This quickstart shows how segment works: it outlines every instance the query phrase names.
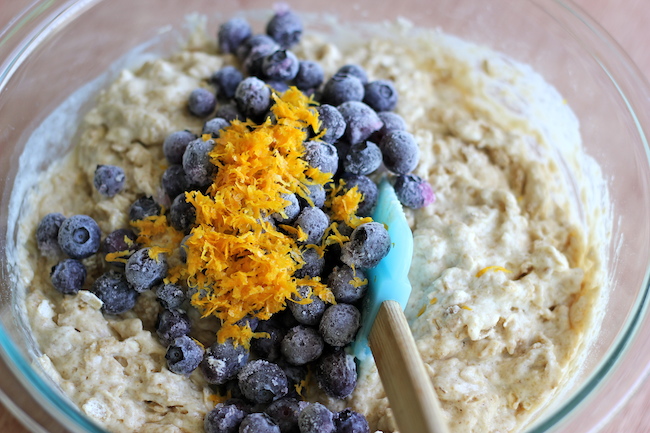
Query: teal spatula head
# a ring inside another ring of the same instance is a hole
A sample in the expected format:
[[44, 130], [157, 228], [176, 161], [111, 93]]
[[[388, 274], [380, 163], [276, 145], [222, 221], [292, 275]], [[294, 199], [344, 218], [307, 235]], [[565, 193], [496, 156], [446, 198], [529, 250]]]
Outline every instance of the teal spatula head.
[[379, 184], [378, 201], [372, 216], [373, 220], [382, 223], [387, 226], [391, 241], [391, 248], [387, 256], [383, 258], [377, 266], [367, 272], [369, 283], [369, 289], [363, 304], [361, 325], [352, 348], [354, 355], [362, 360], [371, 354], [368, 344], [368, 336], [380, 306], [385, 300], [393, 300], [398, 302], [404, 310], [412, 289], [408, 278], [408, 274], [412, 259], [413, 251], [413, 236], [400, 203], [391, 184], [384, 178]]

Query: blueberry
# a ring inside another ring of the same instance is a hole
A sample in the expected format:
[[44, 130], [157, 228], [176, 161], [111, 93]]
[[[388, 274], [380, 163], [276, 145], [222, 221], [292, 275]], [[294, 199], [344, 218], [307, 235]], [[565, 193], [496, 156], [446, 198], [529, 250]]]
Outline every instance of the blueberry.
[[156, 295], [157, 299], [164, 309], [172, 309], [179, 308], [185, 300], [185, 293], [182, 288], [178, 285], [169, 283], [171, 284], [164, 284], [160, 285], [156, 291]]
[[167, 260], [165, 254], [160, 254], [155, 258], [151, 257], [150, 252], [150, 248], [144, 248], [137, 251], [129, 257], [125, 267], [125, 273], [127, 280], [137, 292], [143, 292], [153, 287], [161, 282], [166, 275], [168, 269]]
[[219, 104], [216, 109], [214, 113], [216, 117], [222, 118], [229, 122], [236, 120], [245, 120], [244, 116], [240, 113], [235, 102], [234, 101], [226, 104]]
[[269, 403], [282, 397], [287, 394], [288, 390], [287, 379], [285, 374], [279, 366], [264, 360], [256, 360], [250, 362], [243, 367], [238, 374], [239, 384], [241, 390], [245, 397], [249, 400], [256, 403]]
[[122, 191], [125, 185], [126, 176], [123, 169], [120, 167], [112, 165], [98, 165], [94, 175], [94, 186], [101, 195], [108, 197], [112, 197]]
[[354, 64], [348, 64], [341, 67], [337, 72], [337, 74], [348, 74], [354, 76], [359, 79], [364, 86], [368, 81], [368, 77], [366, 72], [361, 66]]
[[327, 284], [334, 296], [337, 303], [353, 303], [358, 301], [364, 297], [367, 291], [368, 285], [367, 281], [362, 285], [352, 284], [355, 277], [360, 281], [367, 280], [365, 273], [360, 269], [353, 269], [346, 265], [341, 265], [334, 268], [328, 277]]
[[380, 129], [383, 124], [375, 111], [367, 105], [362, 102], [354, 101], [349, 101], [338, 106], [338, 110], [342, 115], [346, 124], [346, 129], [343, 137], [350, 143], [353, 144], [367, 140], [372, 133]]
[[225, 66], [211, 75], [210, 82], [216, 87], [216, 94], [219, 99], [233, 99], [237, 85], [244, 79], [242, 74], [235, 66]]
[[202, 134], [211, 134], [215, 138], [220, 137], [220, 131], [230, 126], [230, 122], [220, 117], [216, 117], [207, 121], [203, 126], [202, 130]]
[[228, 404], [218, 403], [211, 411], [207, 413], [204, 419], [204, 429], [206, 433], [238, 433], [240, 424], [247, 414], [246, 412], [240, 409], [235, 404]]
[[191, 186], [183, 168], [182, 165], [170, 165], [165, 171], [162, 176], [162, 181], [161, 181], [163, 189], [168, 197], [172, 199], [178, 195], [188, 190]]
[[82, 288], [86, 278], [86, 268], [80, 261], [73, 259], [64, 259], [52, 268], [51, 275], [51, 280], [55, 289], [64, 294], [76, 294]]
[[269, 415], [278, 426], [282, 433], [300, 433], [298, 425], [298, 416], [306, 404], [297, 400], [297, 399], [285, 397], [274, 402], [266, 408], [265, 413]]
[[274, 81], [284, 81], [293, 80], [298, 72], [299, 66], [299, 62], [296, 56], [291, 51], [285, 50], [278, 50], [264, 57], [262, 64], [262, 72], [265, 78]]
[[305, 299], [310, 299], [309, 303], [288, 302], [288, 307], [296, 320], [300, 323], [306, 325], [317, 325], [320, 321], [323, 314], [326, 308], [325, 302], [317, 296], [313, 294], [311, 288], [308, 286], [299, 286], [297, 290], [297, 295], [295, 294], [291, 296], [292, 301], [301, 301]]
[[264, 76], [262, 69], [263, 62], [265, 57], [277, 51], [280, 47], [273, 41], [269, 43], [261, 43], [252, 47], [248, 55], [243, 61], [243, 68], [251, 76], [263, 78]]
[[283, 81], [265, 80], [266, 84], [276, 92], [278, 93], [282, 93], [289, 89], [289, 85], [285, 82]]
[[357, 381], [357, 376], [356, 365], [353, 356], [346, 354], [344, 350], [334, 350], [334, 351], [320, 358], [316, 364], [315, 375], [319, 387], [328, 395], [335, 398], [346, 398], [353, 392]]
[[287, 362], [293, 365], [304, 365], [317, 359], [321, 356], [324, 348], [324, 343], [322, 338], [317, 331], [313, 328], [301, 325], [298, 325], [288, 331], [281, 343], [281, 352]]
[[129, 219], [133, 221], [142, 220], [146, 219], [146, 218], [160, 215], [161, 211], [161, 208], [152, 197], [143, 196], [137, 199], [131, 206], [129, 210]]
[[232, 340], [228, 339], [223, 344], [215, 343], [207, 349], [200, 365], [202, 371], [207, 382], [211, 384], [223, 384], [236, 377], [239, 372], [247, 363], [249, 354], [243, 346], [239, 345], [235, 347]]
[[398, 130], [387, 133], [382, 140], [379, 145], [383, 155], [383, 161], [387, 169], [397, 174], [408, 174], [416, 168], [419, 160], [419, 147], [413, 135], [406, 131], [402, 131]]
[[295, 194], [281, 194], [281, 197], [285, 200], [289, 202], [283, 210], [286, 215], [286, 218], [279, 213], [275, 213], [271, 216], [279, 223], [284, 224], [291, 224], [296, 218], [300, 212], [300, 205], [298, 199]]
[[199, 88], [192, 91], [188, 100], [188, 110], [194, 115], [198, 117], [205, 117], [211, 114], [214, 110], [216, 106], [216, 96], [209, 90], [203, 88]]
[[329, 225], [329, 218], [320, 208], [312, 207], [307, 207], [302, 210], [298, 216], [294, 224], [296, 228], [300, 227], [308, 236], [306, 241], [300, 241], [301, 244], [312, 244], [319, 245], [325, 231]]
[[245, 19], [241, 18], [233, 18], [219, 26], [218, 34], [218, 44], [219, 48], [222, 53], [235, 53], [237, 49], [243, 41], [250, 37], [252, 33], [251, 27]]
[[371, 179], [364, 175], [343, 174], [342, 178], [345, 182], [344, 191], [348, 191], [356, 186], [361, 194], [363, 198], [359, 205], [357, 212], [357, 215], [365, 216], [370, 215], [377, 202], [378, 196], [378, 191], [377, 186]]
[[364, 85], [365, 92], [363, 101], [374, 110], [378, 112], [383, 111], [391, 111], [396, 107], [398, 99], [398, 94], [393, 82], [388, 80], [375, 80]]
[[276, 41], [269, 36], [264, 34], [257, 34], [246, 39], [238, 48], [236, 53], [239, 60], [243, 62], [253, 53], [262, 51], [266, 51], [267, 54], [276, 50], [280, 47], [279, 46]]
[[323, 208], [326, 198], [326, 192], [324, 186], [321, 184], [315, 183], [317, 184], [306, 184], [304, 185], [308, 192], [307, 196], [310, 201], [305, 198], [301, 196], [297, 197], [301, 207], [314, 206], [314, 207]]
[[65, 216], [60, 213], [49, 213], [40, 221], [36, 231], [37, 244], [41, 254], [48, 255], [55, 255], [61, 251], [58, 241], [58, 235], [60, 227], [65, 220]]
[[361, 175], [367, 175], [375, 171], [382, 164], [382, 155], [381, 151], [377, 145], [369, 140], [351, 145], [345, 157], [343, 164], [344, 170], [350, 173]]
[[175, 338], [172, 343], [168, 346], [165, 357], [167, 361], [168, 369], [172, 372], [177, 374], [188, 375], [192, 373], [198, 366], [203, 356], [204, 349], [193, 339], [185, 335]]
[[325, 134], [321, 138], [321, 140], [328, 143], [334, 143], [344, 134], [346, 127], [345, 121], [342, 115], [333, 105], [323, 104], [316, 108], [318, 112], [321, 125], [321, 130], [326, 130]]
[[112, 253], [126, 251], [133, 251], [137, 250], [138, 246], [136, 241], [137, 237], [131, 229], [117, 229], [106, 236], [102, 243], [102, 247], [101, 248], [104, 253]]
[[101, 241], [101, 231], [95, 220], [86, 215], [75, 215], [64, 220], [58, 232], [58, 242], [62, 250], [70, 257], [76, 259], [81, 259], [86, 258], [96, 253], [99, 249]]
[[186, 201], [185, 193], [181, 193], [174, 199], [170, 207], [168, 218], [171, 226], [178, 231], [187, 233], [192, 227], [195, 221], [196, 215], [196, 211], [194, 205]]
[[363, 415], [348, 408], [347, 408], [334, 415], [334, 420], [337, 433], [370, 433], [370, 429], [367, 420]]
[[121, 314], [133, 308], [136, 302], [138, 294], [129, 284], [124, 274], [112, 270], [110, 270], [96, 279], [90, 290], [103, 302], [102, 310], [108, 314]]
[[191, 330], [191, 323], [189, 317], [183, 310], [177, 309], [170, 309], [172, 310], [163, 309], [158, 316], [156, 327], [156, 331], [163, 345], [169, 345], [177, 339], [177, 338], [188, 335]]
[[306, 381], [307, 376], [308, 372], [308, 365], [305, 364], [301, 365], [296, 365], [290, 364], [285, 358], [280, 358], [277, 363], [280, 368], [284, 371], [287, 378], [289, 390], [287, 397], [291, 397], [295, 398], [300, 397], [296, 390], [296, 386]]
[[401, 116], [393, 112], [387, 111], [382, 112], [378, 112], [377, 114], [383, 124], [381, 128], [373, 133], [370, 138], [370, 140], [376, 143], [380, 143], [384, 136], [389, 132], [399, 130], [405, 131], [407, 128], [406, 122], [404, 120]]
[[248, 315], [234, 323], [237, 325], [243, 327], [249, 327], [252, 331], [256, 331], [256, 329], [260, 322], [259, 318], [256, 317], [251, 315]]
[[330, 105], [337, 106], [345, 102], [352, 101], [362, 101], [364, 96], [364, 87], [361, 81], [356, 77], [349, 74], [337, 73], [326, 82], [322, 94], [322, 102]]
[[266, 114], [271, 105], [271, 91], [267, 85], [260, 79], [253, 77], [248, 77], [241, 82], [238, 86], [235, 95], [235, 100], [239, 109], [245, 116], [256, 120]]
[[273, 362], [280, 358], [280, 344], [285, 334], [284, 329], [271, 321], [263, 321], [259, 323], [256, 332], [269, 334], [269, 336], [265, 338], [256, 338], [251, 341], [251, 351], [259, 357]]
[[268, 23], [266, 29], [266, 33], [278, 43], [282, 48], [287, 49], [299, 42], [303, 29], [302, 23], [298, 15], [287, 8], [277, 12]]
[[314, 140], [304, 142], [305, 151], [303, 158], [309, 163], [311, 167], [318, 168], [321, 172], [334, 174], [337, 170], [339, 161], [338, 153], [336, 147], [331, 144], [325, 142]]
[[319, 325], [319, 330], [321, 335], [326, 344], [337, 347], [342, 347], [353, 341], [360, 325], [360, 313], [357, 308], [349, 304], [340, 303], [331, 306], [326, 310]]
[[335, 148], [336, 147], [339, 158], [339, 163], [337, 171], [337, 175], [340, 176], [344, 173], [344, 163], [348, 153], [351, 146], [348, 142], [343, 140], [338, 141], [334, 143]]
[[336, 431], [334, 423], [334, 414], [322, 404], [318, 403], [311, 403], [301, 411], [298, 418], [298, 421], [300, 433], [335, 433]]
[[197, 136], [189, 131], [184, 130], [173, 133], [167, 136], [163, 143], [163, 152], [170, 164], [181, 164], [182, 162], [183, 155], [189, 143], [197, 138]]
[[214, 140], [210, 139], [205, 142], [201, 137], [189, 143], [183, 156], [182, 163], [183, 168], [190, 183], [202, 187], [204, 187], [212, 183], [212, 178], [217, 168], [211, 163], [209, 153], [214, 148]]
[[350, 267], [366, 269], [374, 268], [388, 253], [391, 247], [391, 241], [388, 232], [382, 223], [370, 222], [362, 224], [354, 229], [350, 237], [350, 241], [345, 243], [342, 249], [341, 260]]
[[432, 188], [430, 184], [418, 176], [411, 174], [406, 175], [400, 175], [395, 178], [394, 184], [394, 188], [397, 196], [402, 205], [415, 209], [417, 209], [429, 205], [435, 201], [435, 196]]
[[307, 60], [299, 61], [299, 67], [293, 83], [299, 90], [307, 90], [317, 88], [324, 82], [324, 74], [322, 66], [316, 62]]
[[268, 415], [264, 413], [252, 413], [245, 417], [239, 427], [239, 433], [281, 433], [280, 429]]
[[314, 248], [306, 248], [301, 251], [301, 253], [304, 264], [300, 268], [295, 271], [294, 276], [296, 278], [316, 277], [320, 276], [323, 271], [325, 263], [325, 258], [320, 256], [320, 254]]

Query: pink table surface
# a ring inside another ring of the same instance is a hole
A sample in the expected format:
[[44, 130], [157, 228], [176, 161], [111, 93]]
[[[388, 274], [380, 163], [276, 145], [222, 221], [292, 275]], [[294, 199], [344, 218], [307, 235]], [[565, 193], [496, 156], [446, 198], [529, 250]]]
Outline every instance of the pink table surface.
[[[619, 43], [646, 75], [650, 79], [650, 3], [646, 0], [573, 0], [607, 30]], [[616, 433], [620, 432], [635, 433], [644, 433], [650, 431], [650, 411], [646, 408], [650, 407], [650, 381], [646, 381], [623, 408], [604, 428], [600, 433]], [[0, 405], [0, 432], [29, 433], [9, 411]], [[18, 2], [11, 0], [6, 3], [0, 0], [2, 12], [0, 16], [0, 29], [10, 20], [12, 12], [20, 10]]]

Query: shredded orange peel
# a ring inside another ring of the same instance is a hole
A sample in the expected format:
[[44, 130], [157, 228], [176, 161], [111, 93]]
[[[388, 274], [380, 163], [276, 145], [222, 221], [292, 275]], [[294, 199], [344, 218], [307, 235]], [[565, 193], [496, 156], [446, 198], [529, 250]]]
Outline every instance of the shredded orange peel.
[[480, 277], [484, 274], [490, 271], [499, 271], [507, 273], [512, 273], [512, 271], [500, 266], [488, 266], [478, 271], [475, 277]]

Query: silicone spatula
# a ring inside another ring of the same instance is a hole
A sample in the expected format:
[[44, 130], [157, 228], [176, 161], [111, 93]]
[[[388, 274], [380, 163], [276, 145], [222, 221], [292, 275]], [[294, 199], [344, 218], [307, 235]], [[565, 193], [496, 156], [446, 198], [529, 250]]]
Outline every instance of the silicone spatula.
[[372, 216], [374, 220], [386, 225], [392, 242], [391, 249], [386, 257], [374, 268], [368, 271], [369, 289], [365, 299], [362, 314], [362, 324], [357, 335], [353, 348], [355, 356], [360, 359], [364, 359], [372, 352], [383, 386], [389, 400], [400, 433], [449, 433], [439, 402], [421, 358], [403, 312], [411, 292], [411, 287], [408, 277], [413, 251], [413, 236], [400, 203], [392, 187], [386, 178], [379, 185], [378, 203]]

